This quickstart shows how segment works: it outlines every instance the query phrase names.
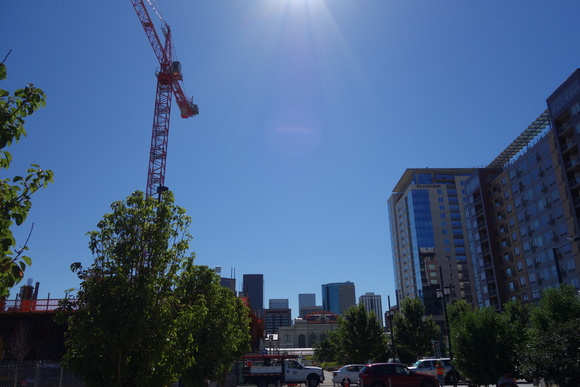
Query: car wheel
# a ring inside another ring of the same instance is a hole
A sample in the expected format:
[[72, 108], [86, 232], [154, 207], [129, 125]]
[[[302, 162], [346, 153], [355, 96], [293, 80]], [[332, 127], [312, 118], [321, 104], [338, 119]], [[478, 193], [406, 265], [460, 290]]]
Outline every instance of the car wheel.
[[312, 375], [308, 377], [307, 382], [308, 387], [318, 387], [320, 381], [319, 377], [315, 375]]
[[421, 384], [421, 387], [435, 387], [435, 384], [432, 382], [430, 381], [426, 381]]
[[258, 381], [257, 386], [260, 387], [268, 387], [268, 383], [269, 384], [267, 380], [266, 379], [262, 379]]
[[378, 382], [374, 382], [372, 385], [372, 387], [384, 387], [384, 385], [382, 383]]

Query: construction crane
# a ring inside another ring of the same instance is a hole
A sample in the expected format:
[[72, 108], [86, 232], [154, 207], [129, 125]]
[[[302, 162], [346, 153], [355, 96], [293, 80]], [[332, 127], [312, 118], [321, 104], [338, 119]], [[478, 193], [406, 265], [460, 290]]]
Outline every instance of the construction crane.
[[193, 103], [193, 99], [188, 99], [181, 85], [183, 79], [180, 62], [173, 60], [173, 46], [170, 27], [157, 12], [149, 0], [146, 0], [159, 17], [164, 25], [162, 29], [166, 42], [162, 45], [154, 25], [144, 4], [143, 0], [131, 0], [132, 4], [143, 27], [159, 63], [160, 67], [157, 73], [157, 85], [152, 133], [146, 192], [147, 197], [160, 193], [168, 189], [164, 186], [169, 128], [172, 98], [174, 94], [182, 118], [188, 118], [199, 114], [198, 106]]

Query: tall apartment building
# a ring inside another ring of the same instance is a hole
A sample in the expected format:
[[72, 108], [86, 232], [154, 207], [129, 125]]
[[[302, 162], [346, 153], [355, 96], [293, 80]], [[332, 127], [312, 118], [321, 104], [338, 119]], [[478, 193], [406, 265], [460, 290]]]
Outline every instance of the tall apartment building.
[[538, 117], [490, 166], [499, 170], [486, 170], [487, 178], [474, 177], [469, 184], [470, 206], [470, 233], [473, 237], [475, 255], [474, 267], [478, 288], [478, 306], [494, 305], [500, 310], [505, 302], [516, 299], [526, 302], [539, 300], [543, 289], [567, 282], [580, 289], [580, 283], [577, 268], [580, 263], [578, 251], [578, 220], [580, 205], [580, 153], [577, 145], [580, 140], [580, 70], [576, 70], [547, 100], [548, 110]]
[[347, 281], [348, 282], [323, 284], [322, 287], [322, 293], [323, 309], [343, 316], [352, 306], [356, 306], [355, 287], [354, 283]]
[[[400, 302], [404, 297], [419, 297], [429, 305], [426, 289], [432, 286], [432, 290], [438, 288], [438, 265], [442, 268], [444, 284], [454, 286], [455, 297], [470, 300], [477, 306], [493, 306], [500, 310], [507, 301], [514, 300], [533, 302], [539, 300], [543, 289], [565, 283], [580, 288], [579, 218], [580, 214], [580, 72], [578, 68], [547, 100], [548, 109], [535, 120], [494, 160], [485, 168], [451, 171], [463, 176], [455, 188], [445, 184], [447, 191], [461, 189], [459, 200], [459, 214], [445, 213], [445, 206], [454, 204], [431, 191], [420, 193], [415, 191], [440, 190], [431, 184], [427, 187], [417, 185], [443, 171], [431, 169], [407, 171], [389, 200], [389, 211], [396, 285]], [[458, 238], [463, 233], [465, 254], [460, 254]], [[429, 246], [431, 236], [435, 236], [434, 248]], [[444, 220], [450, 216], [454, 217], [450, 225]], [[436, 309], [438, 302], [430, 305]], [[447, 238], [452, 233], [453, 241]]]
[[559, 190], [567, 205], [564, 214], [564, 220], [567, 230], [567, 241], [559, 241], [552, 251], [556, 264], [556, 274], [561, 282], [571, 284], [580, 289], [579, 273], [577, 269], [580, 265], [579, 247], [577, 242], [580, 237], [580, 151], [579, 147], [580, 139], [580, 69], [576, 69], [574, 73], [559, 87], [552, 94], [547, 100], [548, 109], [551, 117], [560, 167], [563, 182], [559, 183]]
[[446, 286], [452, 282], [455, 286], [452, 299], [461, 298], [471, 303], [473, 291], [469, 277], [471, 257], [466, 243], [467, 237], [464, 226], [464, 208], [466, 200], [465, 182], [474, 171], [473, 168], [427, 168], [423, 169], [407, 169], [400, 179], [388, 201], [389, 216], [395, 283], [399, 306], [403, 299], [408, 297], [421, 299], [425, 305], [427, 315], [432, 315], [440, 321], [443, 317], [441, 301], [436, 298], [436, 290], [440, 287], [441, 281], [440, 272], [443, 276], [443, 282]]
[[491, 305], [501, 310], [504, 303], [515, 298], [525, 302], [539, 300], [543, 288], [558, 284], [552, 272], [557, 267], [553, 264], [552, 249], [565, 241], [570, 231], [566, 224], [566, 218], [570, 219], [567, 200], [560, 172], [561, 168], [555, 146], [554, 134], [550, 129], [549, 115], [545, 112], [535, 121], [503, 152], [486, 169], [478, 171], [467, 184], [468, 206], [466, 213], [468, 231], [473, 253], [474, 280], [476, 285], [476, 304], [481, 307]]
[[256, 313], [259, 318], [262, 318], [262, 313], [264, 309], [264, 281], [263, 274], [243, 274], [243, 283], [242, 287], [244, 296], [248, 297], [251, 309]]
[[359, 303], [364, 304], [366, 309], [368, 312], [373, 311], [382, 327], [383, 325], [383, 317], [382, 300], [380, 295], [376, 295], [372, 292], [368, 292], [363, 295], [359, 297]]

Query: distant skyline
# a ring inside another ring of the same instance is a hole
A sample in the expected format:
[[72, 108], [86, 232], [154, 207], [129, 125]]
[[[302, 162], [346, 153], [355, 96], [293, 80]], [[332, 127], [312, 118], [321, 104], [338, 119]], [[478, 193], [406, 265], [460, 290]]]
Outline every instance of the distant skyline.
[[[243, 274], [264, 273], [264, 299], [288, 298], [296, 317], [299, 293], [320, 293], [322, 284], [351, 281], [356, 285], [356, 297], [372, 291], [384, 300], [395, 295], [387, 200], [406, 168], [465, 168], [487, 165], [546, 108], [545, 100], [580, 64], [578, 45], [580, 1], [564, 0], [547, 4], [544, 0], [484, 1], [380, 0], [262, 0], [156, 1], [156, 6], [171, 28], [177, 58], [181, 63], [186, 91], [200, 108], [199, 116], [182, 120], [173, 103], [165, 183], [192, 218], [190, 247], [199, 265], [221, 266], [225, 277], [234, 268], [240, 289]], [[2, 178], [22, 174], [32, 162], [54, 171], [56, 182], [34, 196], [31, 213], [24, 225], [15, 230], [18, 245], [22, 247], [34, 223], [28, 252], [33, 261], [24, 278], [41, 283], [39, 297], [61, 298], [68, 289], [78, 289], [80, 280], [70, 271], [71, 262], [92, 263], [87, 237], [113, 203], [146, 186], [158, 62], [129, 0], [43, 2], [6, 0], [0, 6], [0, 59], [13, 49], [6, 61], [8, 78], [0, 87], [12, 91], [31, 83], [45, 91], [48, 105], [26, 120], [27, 137], [9, 149], [15, 158], [11, 168]], [[159, 34], [162, 22], [151, 12]]]

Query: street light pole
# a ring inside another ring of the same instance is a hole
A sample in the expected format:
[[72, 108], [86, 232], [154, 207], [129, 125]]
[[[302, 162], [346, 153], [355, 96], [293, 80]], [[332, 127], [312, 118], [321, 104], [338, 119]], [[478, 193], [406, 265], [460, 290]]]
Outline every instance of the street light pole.
[[563, 280], [559, 260], [559, 249], [572, 243], [580, 240], [580, 237], [576, 236], [578, 237], [568, 237], [569, 241], [561, 245], [552, 248], [552, 253], [554, 261], [554, 263], [556, 267], [556, 272], [559, 286], [563, 284]]
[[441, 265], [439, 267], [440, 279], [441, 284], [441, 288], [437, 290], [437, 297], [441, 299], [443, 307], [444, 315], [444, 320], [445, 332], [447, 337], [448, 347], [449, 356], [452, 361], [453, 358], [452, 347], [450, 335], [450, 330], [446, 305], [449, 298], [451, 294], [451, 288], [444, 286], [444, 284]]
[[389, 321], [390, 331], [392, 350], [393, 348], [393, 357], [396, 358], [397, 356], [395, 343], [394, 339], [393, 322], [395, 311], [391, 310], [390, 297], [388, 294], [388, 306], [387, 317]]

